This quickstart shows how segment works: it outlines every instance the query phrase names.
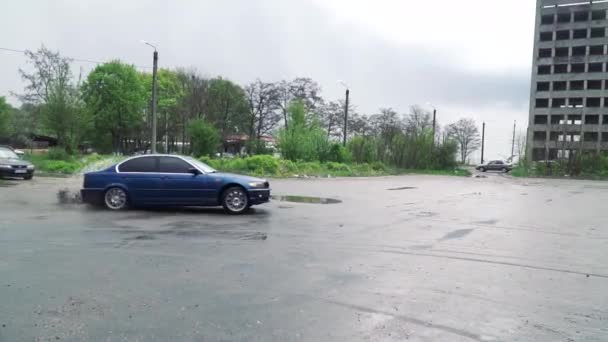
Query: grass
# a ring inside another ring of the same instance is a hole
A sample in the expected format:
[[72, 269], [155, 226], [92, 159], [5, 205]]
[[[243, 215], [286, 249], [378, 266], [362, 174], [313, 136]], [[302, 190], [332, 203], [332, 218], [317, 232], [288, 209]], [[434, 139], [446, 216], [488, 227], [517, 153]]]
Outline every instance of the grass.
[[[265, 155], [258, 155], [245, 158], [219, 159], [201, 158], [201, 160], [217, 170], [261, 177], [281, 178], [298, 177], [366, 177], [409, 174], [442, 175], [470, 177], [470, 172], [462, 169], [438, 170], [395, 169], [378, 162], [367, 164], [349, 164], [330, 162], [323, 163], [317, 162], [294, 162]], [[101, 169], [120, 161], [124, 157], [115, 157], [95, 154], [83, 156], [74, 156], [55, 151], [47, 154], [29, 154], [24, 157], [36, 166], [36, 176], [67, 176], [77, 173]]]
[[420, 170], [410, 169], [400, 170], [389, 167], [381, 163], [363, 164], [349, 164], [330, 162], [323, 163], [317, 162], [294, 162], [287, 160], [279, 159], [269, 156], [252, 156], [254, 157], [227, 159], [212, 159], [204, 157], [200, 159], [215, 169], [225, 172], [238, 173], [261, 177], [284, 178], [295, 177], [363, 177], [410, 174], [445, 175], [454, 176], [470, 176], [470, 172], [462, 169], [444, 170]]
[[72, 156], [68, 155], [62, 155], [60, 160], [54, 159], [58, 157], [50, 154], [28, 154], [23, 158], [34, 164], [36, 171], [36, 175], [41, 176], [65, 176], [74, 174], [91, 164], [108, 158], [108, 156], [94, 154], [85, 156], [80, 156], [76, 155]]

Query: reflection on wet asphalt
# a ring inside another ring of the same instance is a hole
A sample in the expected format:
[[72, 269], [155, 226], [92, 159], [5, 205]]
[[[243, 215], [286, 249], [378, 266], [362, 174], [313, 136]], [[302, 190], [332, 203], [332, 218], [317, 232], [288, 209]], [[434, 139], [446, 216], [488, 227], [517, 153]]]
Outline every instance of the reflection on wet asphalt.
[[[9, 181], [15, 185], [0, 187], [0, 341], [440, 341], [608, 341], [608, 225], [603, 203], [608, 202], [608, 186], [600, 182], [513, 179], [507, 176], [488, 174], [487, 178], [462, 178], [413, 176], [360, 179], [273, 180], [275, 200], [242, 216], [226, 216], [221, 208], [179, 208], [114, 212], [77, 204], [78, 179], [38, 178], [31, 182]], [[575, 195], [576, 201], [564, 200]]]
[[305, 196], [285, 195], [273, 195], [272, 198], [274, 200], [284, 202], [300, 203], [315, 204], [335, 204], [343, 202], [337, 199], [328, 198], [312, 197]]

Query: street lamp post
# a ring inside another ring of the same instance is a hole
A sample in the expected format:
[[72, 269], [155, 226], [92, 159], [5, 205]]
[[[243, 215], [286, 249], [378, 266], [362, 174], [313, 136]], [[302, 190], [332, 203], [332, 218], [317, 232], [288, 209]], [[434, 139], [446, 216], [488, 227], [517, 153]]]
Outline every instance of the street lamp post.
[[436, 138], [436, 118], [437, 110], [435, 106], [429, 102], [427, 102], [427, 106], [428, 104], [432, 109], [433, 107], [433, 112], [432, 131], [432, 136], [433, 138], [432, 147], [434, 147]]
[[158, 58], [158, 54], [156, 46], [144, 40], [140, 41], [154, 49], [153, 56], [153, 70], [152, 93], [152, 102], [151, 109], [152, 121], [151, 144], [151, 151], [153, 154], [156, 153], [157, 131], [157, 120], [156, 111], [157, 103], [156, 99], [157, 95], [157, 72]]
[[346, 88], [345, 95], [345, 110], [344, 108], [345, 113], [344, 117], [343, 138], [343, 145], [346, 146], [347, 140], [348, 120], [349, 101], [350, 91], [348, 86], [345, 82], [341, 81], [337, 81]]

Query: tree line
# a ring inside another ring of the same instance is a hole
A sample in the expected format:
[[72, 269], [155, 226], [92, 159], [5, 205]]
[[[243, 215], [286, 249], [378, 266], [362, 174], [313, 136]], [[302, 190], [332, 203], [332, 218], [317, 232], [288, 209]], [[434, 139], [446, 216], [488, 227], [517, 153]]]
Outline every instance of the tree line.
[[[408, 113], [402, 115], [390, 108], [381, 108], [377, 114], [369, 115], [358, 113], [355, 106], [350, 104], [348, 122], [348, 149], [339, 145], [343, 132], [345, 101], [323, 99], [321, 85], [309, 78], [266, 82], [259, 79], [249, 84], [241, 85], [221, 77], [207, 78], [191, 68], [159, 69], [157, 85], [157, 133], [160, 151], [199, 155], [220, 151], [225, 137], [236, 135], [248, 135], [247, 154], [267, 153], [262, 137], [270, 135], [278, 138], [278, 148], [285, 158], [299, 160], [382, 162], [401, 167], [452, 167], [458, 150], [461, 163], [479, 146], [479, 133], [473, 120], [464, 119], [443, 128], [437, 125], [433, 131], [431, 113], [418, 106], [412, 106]], [[19, 145], [28, 145], [33, 133], [53, 136], [60, 147], [72, 154], [85, 145], [103, 153], [115, 152], [127, 154], [150, 148], [152, 74], [138, 70], [132, 65], [117, 60], [98, 65], [86, 76], [73, 74], [70, 59], [42, 46], [38, 51], [27, 51], [25, 55], [32, 68], [18, 70], [25, 84], [23, 91], [15, 94], [22, 104], [19, 109], [13, 108], [0, 98], [0, 137]]]

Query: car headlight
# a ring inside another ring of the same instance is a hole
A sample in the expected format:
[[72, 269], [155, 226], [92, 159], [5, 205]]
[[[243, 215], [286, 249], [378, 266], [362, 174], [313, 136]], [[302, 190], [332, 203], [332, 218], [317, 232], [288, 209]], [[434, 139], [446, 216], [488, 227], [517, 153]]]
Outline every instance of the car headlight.
[[34, 165], [28, 165], [27, 168], [28, 170], [32, 170], [36, 168], [35, 167]]
[[0, 164], [0, 169], [11, 169], [12, 167], [11, 165], [5, 164]]
[[249, 185], [252, 188], [266, 188], [266, 182], [250, 182]]

